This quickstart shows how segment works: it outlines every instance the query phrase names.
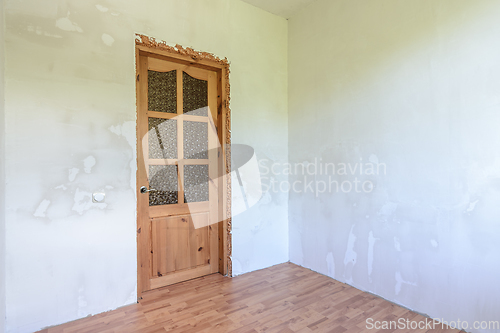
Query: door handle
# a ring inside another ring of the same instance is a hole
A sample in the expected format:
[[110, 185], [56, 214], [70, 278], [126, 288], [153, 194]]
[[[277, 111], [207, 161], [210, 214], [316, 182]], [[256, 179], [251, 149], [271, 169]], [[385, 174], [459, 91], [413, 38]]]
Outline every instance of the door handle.
[[150, 189], [148, 190], [146, 186], [142, 186], [140, 189], [140, 193], [156, 192], [158, 190], [154, 189]]

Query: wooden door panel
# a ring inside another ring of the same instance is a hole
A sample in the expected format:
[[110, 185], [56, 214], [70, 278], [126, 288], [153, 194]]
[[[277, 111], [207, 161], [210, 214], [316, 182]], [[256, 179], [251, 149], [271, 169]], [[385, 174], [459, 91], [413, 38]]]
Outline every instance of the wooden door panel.
[[210, 260], [209, 227], [208, 229], [209, 213], [191, 215], [183, 215], [171, 217], [152, 219], [152, 259], [153, 269], [152, 276], [159, 277], [169, 273], [199, 266], [209, 264]]
[[[219, 167], [217, 121], [217, 72], [141, 55], [138, 60], [138, 140], [138, 187], [145, 186], [149, 193], [138, 193], [138, 209], [139, 287], [141, 292], [190, 279], [219, 271], [219, 212], [218, 171]], [[186, 74], [198, 80], [189, 79]]]

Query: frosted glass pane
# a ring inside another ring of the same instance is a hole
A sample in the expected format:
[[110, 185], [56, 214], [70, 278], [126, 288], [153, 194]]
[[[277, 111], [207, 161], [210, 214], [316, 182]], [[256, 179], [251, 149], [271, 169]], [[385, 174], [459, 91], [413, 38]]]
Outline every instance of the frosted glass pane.
[[159, 72], [148, 70], [148, 110], [153, 111], [172, 113], [177, 113], [177, 83], [176, 70], [168, 72]]
[[189, 113], [190, 115], [203, 116], [207, 116], [208, 112], [208, 82], [204, 80], [200, 80], [192, 77], [183, 71], [183, 113]]
[[177, 120], [172, 119], [148, 118], [148, 135], [149, 158], [152, 159], [177, 159]]
[[183, 121], [184, 155], [184, 159], [208, 159], [208, 154], [207, 150], [208, 148], [208, 122]]
[[151, 206], [173, 204], [178, 204], [178, 169], [177, 165], [149, 165], [149, 189], [155, 189], [156, 191], [149, 192], [149, 205]]
[[209, 189], [208, 184], [209, 180], [208, 173], [208, 165], [184, 165], [184, 186], [185, 202], [200, 202], [209, 200]]

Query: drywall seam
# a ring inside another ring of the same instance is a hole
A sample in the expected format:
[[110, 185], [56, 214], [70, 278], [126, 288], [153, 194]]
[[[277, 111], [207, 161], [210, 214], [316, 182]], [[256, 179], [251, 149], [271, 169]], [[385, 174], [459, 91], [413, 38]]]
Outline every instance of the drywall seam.
[[[189, 57], [196, 61], [204, 60], [218, 64], [223, 66], [223, 73], [225, 80], [225, 94], [226, 98], [223, 102], [225, 109], [225, 155], [226, 175], [231, 175], [231, 152], [230, 148], [231, 142], [231, 127], [230, 92], [229, 73], [230, 75], [229, 62], [227, 58], [222, 59], [208, 52], [197, 51], [189, 47], [185, 48], [178, 44], [171, 46], [164, 41], [158, 41], [154, 38], [140, 34], [136, 34], [135, 45], [144, 46], [153, 49], [164, 51]], [[226, 191], [227, 195], [226, 202], [227, 230], [227, 272], [228, 276], [232, 276], [232, 241], [231, 232], [232, 228], [231, 207], [231, 176], [226, 177]]]

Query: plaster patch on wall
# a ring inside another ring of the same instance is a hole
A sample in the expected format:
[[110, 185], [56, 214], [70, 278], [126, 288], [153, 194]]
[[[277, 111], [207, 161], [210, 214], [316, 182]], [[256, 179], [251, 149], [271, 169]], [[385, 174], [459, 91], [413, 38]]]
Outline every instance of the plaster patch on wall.
[[69, 170], [69, 174], [68, 178], [70, 182], [73, 182], [74, 181], [76, 177], [79, 172], [79, 169], [77, 168], [72, 168]]
[[396, 251], [401, 252], [401, 248], [400, 241], [398, 237], [394, 237], [394, 249], [395, 247]]
[[235, 276], [242, 274], [244, 272], [241, 263], [236, 259], [232, 258], [232, 275]]
[[60, 185], [55, 187], [54, 189], [58, 189], [67, 190], [67, 187], [63, 184]]
[[133, 148], [137, 147], [136, 146], [135, 127], [136, 125], [134, 121], [128, 121], [121, 124], [122, 125], [110, 126], [108, 129], [113, 133], [117, 135], [122, 136], [126, 139], [129, 145]]
[[475, 209], [476, 206], [479, 201], [480, 200], [476, 200], [476, 201], [470, 203], [466, 211], [466, 212], [470, 213], [471, 212]]
[[273, 199], [269, 191], [266, 191], [263, 195], [260, 200], [260, 203], [264, 205], [271, 203]]
[[106, 7], [99, 4], [95, 5], [95, 6], [100, 12], [104, 12], [104, 13], [109, 11], [109, 8]]
[[350, 276], [346, 277], [347, 267], [351, 267], [352, 268], [356, 263], [357, 258], [357, 254], [354, 250], [355, 243], [356, 239], [356, 237], [353, 232], [354, 226], [354, 224], [351, 228], [348, 239], [346, 253], [345, 251], [344, 263], [345, 267], [344, 272], [344, 276], [349, 284], [352, 284], [352, 277], [349, 270], [349, 275]]
[[108, 129], [113, 133], [119, 136], [124, 137], [132, 149], [134, 153], [134, 155], [130, 162], [131, 176], [130, 183], [130, 187], [135, 190], [136, 186], [135, 178], [136, 168], [136, 126], [135, 121], [127, 121], [120, 125], [110, 126]]
[[61, 35], [53, 34], [50, 33], [46, 31], [44, 31], [43, 35], [47, 37], [59, 38], [63, 38], [62, 37]]
[[329, 252], [326, 257], [328, 276], [329, 276], [333, 278], [335, 277], [335, 267], [334, 260], [332, 252]]
[[128, 298], [125, 302], [124, 304], [130, 304], [137, 303], [138, 298], [137, 297], [137, 285], [132, 292], [130, 294]]
[[45, 213], [47, 209], [51, 202], [48, 200], [44, 199], [39, 205], [33, 215], [36, 217], [46, 217], [46, 215]]
[[27, 31], [30, 32], [36, 33], [37, 35], [41, 35], [42, 33], [42, 28], [38, 26], [35, 27], [35, 26], [30, 25], [27, 27]]
[[115, 39], [111, 36], [109, 34], [103, 33], [105, 34], [102, 34], [101, 38], [104, 44], [108, 46], [112, 46], [115, 41]]
[[74, 202], [75, 202], [72, 208], [72, 210], [76, 211], [77, 213], [81, 215], [84, 211], [89, 209], [91, 207], [92, 203], [92, 194], [88, 192], [84, 191], [80, 191], [79, 187], [78, 189], [77, 187], [76, 192], [74, 198]]
[[388, 202], [382, 206], [378, 213], [379, 216], [383, 216], [387, 217], [391, 215], [397, 210], [398, 204], [393, 202]]
[[430, 241], [432, 246], [435, 248], [439, 247], [438, 246], [438, 242], [435, 240], [433, 239]]
[[113, 125], [108, 128], [112, 133], [113, 133], [117, 135], [121, 135], [121, 125]]
[[369, 157], [369, 161], [374, 164], [378, 165], [379, 164], [379, 160], [377, 156], [375, 154], [371, 154]]
[[58, 38], [62, 38], [62, 36], [60, 35], [52, 34], [48, 32], [43, 30], [40, 26], [34, 26], [30, 25], [27, 27], [27, 31], [30, 32], [34, 33], [40, 36], [42, 35], [44, 36]]
[[82, 191], [78, 188], [77, 187], [74, 198], [74, 202], [75, 202], [72, 208], [72, 210], [76, 211], [78, 214], [82, 215], [84, 211], [88, 210], [93, 207], [103, 209], [107, 207], [107, 203], [93, 203], [92, 200], [92, 193], [84, 191]]
[[86, 315], [87, 313], [88, 312], [84, 309], [86, 308], [88, 303], [87, 304], [86, 298], [84, 292], [84, 287], [80, 287], [78, 291], [78, 316], [82, 317]]
[[371, 273], [372, 275], [373, 268], [374, 252], [374, 248], [375, 242], [380, 239], [379, 238], [375, 238], [372, 231], [370, 231], [368, 237], [368, 271], [369, 281], [372, 282]]
[[71, 32], [74, 31], [78, 32], [83, 33], [83, 30], [76, 23], [71, 21], [69, 18], [70, 13], [68, 12], [66, 17], [63, 17], [56, 20], [56, 27], [62, 30]]
[[401, 290], [402, 284], [413, 285], [411, 286], [416, 286], [416, 283], [409, 282], [404, 280], [403, 279], [400, 272], [398, 270], [395, 274], [396, 283], [395, 290], [395, 294], [398, 296]]
[[96, 159], [92, 156], [88, 156], [88, 157], [84, 159], [84, 169], [85, 173], [90, 173], [92, 169], [92, 168], [96, 163]]
[[356, 237], [353, 232], [354, 226], [354, 224], [351, 228], [348, 239], [347, 247], [344, 260], [344, 264], [346, 265], [349, 263], [353, 262], [355, 265], [357, 257], [357, 253], [354, 250], [355, 240], [356, 242]]

